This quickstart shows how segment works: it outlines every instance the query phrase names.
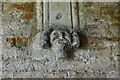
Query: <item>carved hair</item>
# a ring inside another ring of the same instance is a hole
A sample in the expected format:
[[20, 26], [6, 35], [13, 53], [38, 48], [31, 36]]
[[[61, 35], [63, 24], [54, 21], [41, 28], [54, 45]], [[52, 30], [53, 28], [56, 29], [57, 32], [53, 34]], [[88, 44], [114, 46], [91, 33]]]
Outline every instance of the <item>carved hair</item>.
[[42, 48], [46, 49], [50, 47], [51, 47], [50, 39], [50, 35], [51, 33], [54, 29], [53, 28], [50, 28], [46, 29], [46, 30], [42, 32], [41, 37], [41, 39], [40, 44]]

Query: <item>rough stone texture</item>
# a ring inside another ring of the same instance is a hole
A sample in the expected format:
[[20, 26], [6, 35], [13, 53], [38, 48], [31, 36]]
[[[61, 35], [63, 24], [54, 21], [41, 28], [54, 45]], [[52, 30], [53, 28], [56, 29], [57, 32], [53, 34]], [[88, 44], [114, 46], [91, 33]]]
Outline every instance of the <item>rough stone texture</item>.
[[0, 2], [0, 78], [1, 80], [2, 72], [2, 38], [3, 32], [1, 27], [3, 26], [1, 26], [2, 22], [1, 14], [2, 12], [2, 2]]
[[55, 2], [57, 3], [51, 2], [49, 4], [49, 19], [50, 17], [49, 21], [50, 19], [49, 23], [50, 27], [52, 25], [64, 25], [70, 27], [71, 27], [72, 22], [71, 21], [71, 17], [70, 6], [70, 2], [65, 3]]
[[[39, 78], [92, 78], [117, 78], [118, 76], [118, 56], [120, 55], [118, 52], [118, 26], [120, 22], [119, 21], [120, 5], [117, 3], [78, 3], [78, 5], [77, 9], [79, 9], [79, 21], [81, 32], [83, 35], [80, 36], [82, 40], [82, 47], [74, 52], [73, 58], [68, 59], [58, 60], [56, 58], [56, 53], [51, 49], [55, 49], [54, 48], [48, 49], [42, 49], [39, 44], [40, 44], [40, 36], [41, 32], [39, 28], [40, 25], [41, 29], [42, 22], [41, 21], [37, 21], [39, 16], [41, 20], [44, 17], [40, 15], [37, 15], [43, 11], [37, 11], [37, 10], [42, 10], [41, 7], [37, 9], [36, 4], [38, 6], [42, 6], [43, 5], [38, 5], [39, 3], [32, 2], [28, 3], [24, 2], [25, 3], [19, 2], [20, 3], [14, 2], [3, 2], [2, 5], [2, 28], [4, 33], [3, 38], [3, 45], [2, 62], [3, 60], [2, 69], [2, 78]], [[68, 3], [59, 3], [58, 5], [54, 4], [50, 4], [50, 8], [54, 7], [56, 12], [52, 11], [55, 11], [50, 9], [50, 13], [47, 15], [50, 15], [49, 20], [52, 22], [48, 23], [51, 25], [51, 23], [55, 24], [64, 25], [72, 28], [70, 24], [72, 20], [71, 15], [72, 15], [69, 10], [71, 10], [71, 5]], [[55, 6], [60, 6], [59, 4], [63, 5], [61, 8], [60, 13], [58, 11], [60, 10]], [[64, 14], [61, 12], [64, 11], [64, 4], [65, 6], [66, 4], [65, 10], [68, 9], [68, 12], [63, 12]], [[15, 44], [12, 46], [6, 44], [10, 44], [10, 43]], [[19, 47], [15, 45], [19, 43]], [[64, 17], [68, 16], [70, 17], [64, 18]], [[63, 23], [61, 19], [65, 19], [63, 21]], [[18, 38], [20, 40], [17, 42]], [[41, 23], [36, 23], [39, 22]]]

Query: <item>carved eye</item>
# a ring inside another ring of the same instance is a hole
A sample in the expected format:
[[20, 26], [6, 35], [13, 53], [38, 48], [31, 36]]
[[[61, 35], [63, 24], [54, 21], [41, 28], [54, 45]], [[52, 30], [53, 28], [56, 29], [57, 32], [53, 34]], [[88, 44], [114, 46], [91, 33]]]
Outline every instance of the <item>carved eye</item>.
[[59, 34], [56, 32], [52, 34], [56, 37], [59, 37]]
[[56, 39], [60, 37], [60, 33], [57, 31], [53, 31], [50, 36], [51, 40], [52, 43], [55, 39]]

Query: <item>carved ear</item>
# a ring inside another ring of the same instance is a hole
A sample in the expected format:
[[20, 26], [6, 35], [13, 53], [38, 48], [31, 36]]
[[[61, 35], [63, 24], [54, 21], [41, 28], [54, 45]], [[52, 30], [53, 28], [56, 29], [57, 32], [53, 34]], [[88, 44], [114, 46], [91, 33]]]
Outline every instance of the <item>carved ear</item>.
[[50, 28], [46, 29], [46, 30], [42, 32], [41, 37], [41, 39], [40, 44], [42, 48], [46, 49], [50, 47], [51, 47], [50, 39], [50, 35], [53, 30], [53, 28]]
[[79, 48], [80, 46], [80, 38], [78, 32], [71, 30], [70, 31], [72, 38], [72, 46], [75, 48]]

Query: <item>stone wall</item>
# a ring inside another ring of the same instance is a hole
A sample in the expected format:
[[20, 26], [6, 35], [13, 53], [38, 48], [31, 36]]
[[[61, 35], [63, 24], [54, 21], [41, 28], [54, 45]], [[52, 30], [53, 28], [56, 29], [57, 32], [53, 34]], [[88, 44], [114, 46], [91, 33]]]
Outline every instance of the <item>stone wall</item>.
[[[51, 3], [35, 2], [1, 2], [0, 5], [0, 10], [2, 11], [1, 20], [1, 24], [0, 37], [2, 34], [2, 39], [0, 38], [2, 42], [2, 49], [0, 52], [2, 52], [2, 78], [117, 78], [118, 76], [118, 58], [120, 54], [118, 52], [118, 26], [120, 23], [120, 4], [118, 3], [112, 3], [108, 2], [104, 3], [92, 2], [83, 3], [81, 2], [77, 3], [73, 3], [69, 2], [65, 3], [64, 2], [60, 3], [55, 2], [55, 3], [49, 2]], [[56, 60], [56, 54], [52, 49], [42, 49], [40, 46], [40, 35], [43, 30], [50, 26], [54, 26], [59, 27], [64, 26], [70, 28], [79, 29], [81, 32], [81, 47], [74, 52], [74, 54], [73, 58], [60, 60]]]

